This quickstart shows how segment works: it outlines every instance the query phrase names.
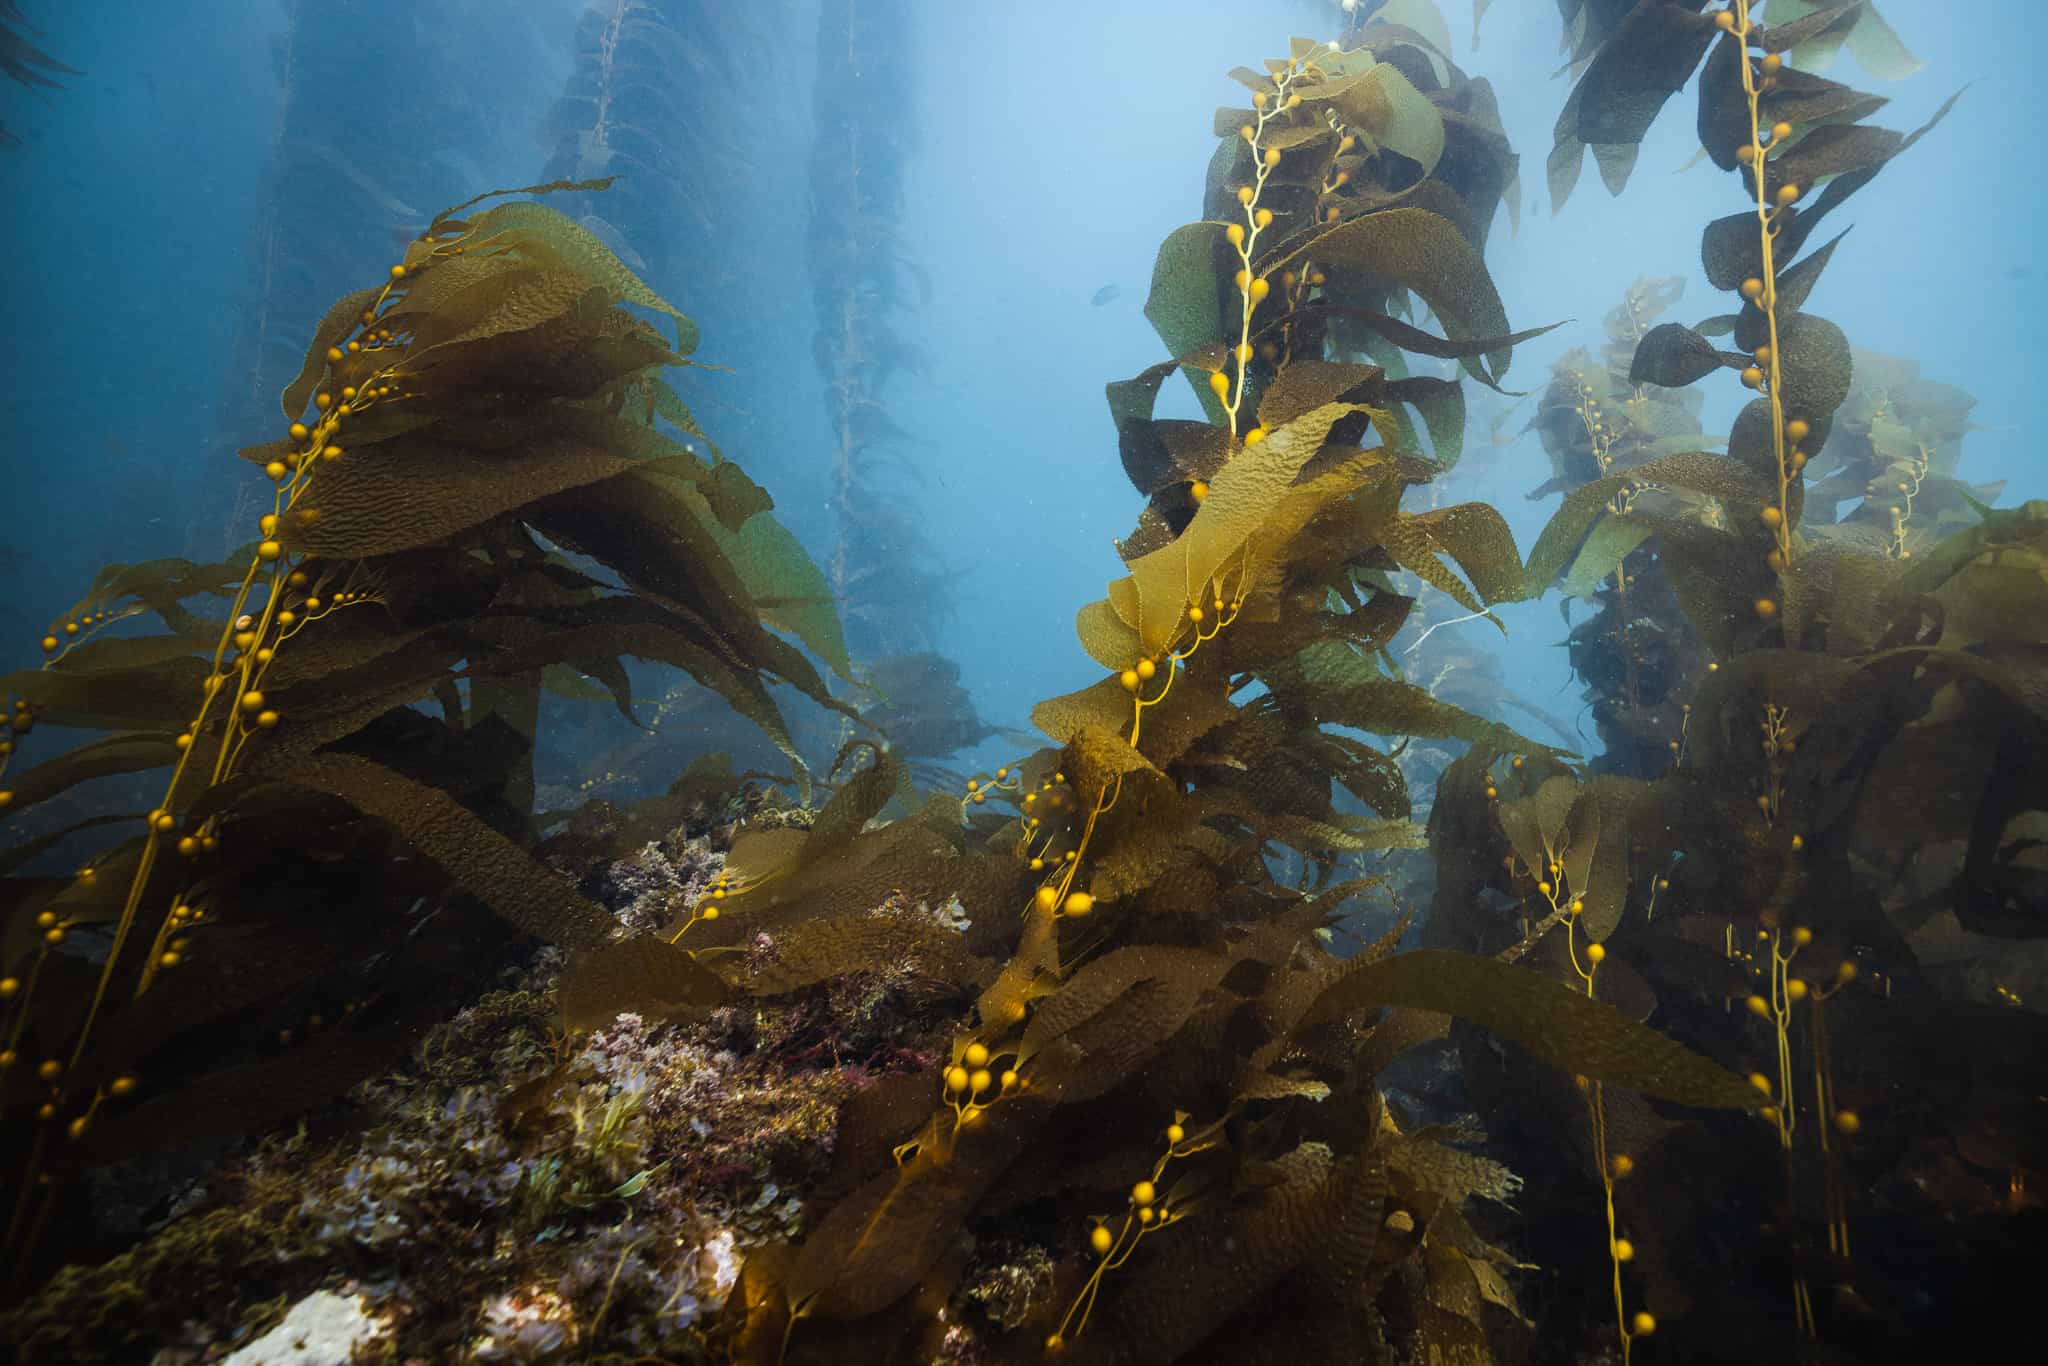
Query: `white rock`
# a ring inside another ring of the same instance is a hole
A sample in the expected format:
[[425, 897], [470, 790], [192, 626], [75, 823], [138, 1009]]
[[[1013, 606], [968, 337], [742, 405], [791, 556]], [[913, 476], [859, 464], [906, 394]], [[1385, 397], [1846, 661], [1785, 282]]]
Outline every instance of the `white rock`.
[[277, 1327], [226, 1357], [224, 1366], [347, 1366], [353, 1347], [383, 1335], [389, 1327], [383, 1319], [369, 1314], [363, 1296], [345, 1296], [323, 1289], [296, 1303]]

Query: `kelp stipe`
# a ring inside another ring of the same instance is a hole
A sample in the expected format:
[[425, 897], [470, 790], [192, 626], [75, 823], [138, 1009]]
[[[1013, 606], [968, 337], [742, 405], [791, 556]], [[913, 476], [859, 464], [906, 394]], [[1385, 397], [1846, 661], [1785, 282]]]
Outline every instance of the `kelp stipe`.
[[897, 0], [831, 0], [819, 10], [815, 120], [807, 171], [810, 209], [805, 245], [816, 323], [811, 343], [833, 435], [830, 479], [837, 526], [828, 569], [861, 656], [878, 658], [932, 649], [933, 633], [947, 606], [943, 575], [931, 563], [932, 550], [915, 517], [902, 512], [901, 488], [924, 477], [905, 451], [912, 438], [885, 408], [890, 380], [923, 369], [921, 351], [901, 334], [899, 318], [930, 285], [905, 255], [902, 232], [903, 184], [918, 129], [913, 77], [917, 67], [916, 9]]
[[564, 212], [601, 238], [656, 288], [669, 289], [678, 267], [671, 248], [684, 235], [708, 236], [721, 229], [714, 188], [742, 174], [743, 157], [735, 144], [736, 108], [722, 96], [746, 70], [773, 60], [735, 10], [705, 0], [590, 0], [577, 20], [573, 68], [540, 133], [552, 150], [542, 175], [570, 180], [617, 177], [617, 184], [600, 198], [572, 192], [557, 202]]
[[[824, 681], [783, 629], [843, 669], [843, 649], [821, 575], [771, 517], [768, 495], [712, 449], [659, 371], [689, 361], [696, 328], [584, 230], [536, 202], [506, 202], [465, 219], [443, 212], [381, 283], [345, 296], [319, 324], [299, 376], [282, 395], [287, 435], [244, 453], [275, 489], [242, 567], [163, 562], [114, 568], [44, 637], [45, 668], [9, 675], [23, 737], [41, 720], [117, 732], [22, 773], [7, 790], [10, 824], [88, 777], [171, 769], [141, 836], [95, 857], [70, 880], [21, 876], [20, 863], [105, 818], [48, 831], [11, 852], [5, 1009], [9, 1158], [17, 1164], [9, 1252], [18, 1269], [70, 1173], [132, 1151], [260, 1125], [326, 1099], [399, 1054], [464, 975], [462, 946], [483, 930], [468, 905], [571, 950], [595, 952], [616, 937], [615, 921], [531, 857], [531, 705], [546, 669], [567, 664], [601, 682], [631, 719], [624, 655], [673, 663], [715, 689], [789, 748], [770, 675], [832, 706]], [[225, 1071], [209, 1065], [225, 1036], [279, 1038], [267, 1057]], [[100, 633], [146, 610], [162, 617], [168, 633], [141, 637]], [[97, 966], [65, 950], [66, 937], [99, 927], [106, 940]], [[183, 601], [214, 593], [227, 601], [224, 621], [193, 615]], [[670, 338], [627, 312], [626, 302], [668, 316]], [[616, 582], [574, 563], [539, 539], [583, 552]], [[431, 697], [443, 712], [437, 721], [408, 705]]]
[[903, 232], [905, 175], [917, 137], [918, 10], [900, 0], [831, 0], [819, 7], [805, 249], [815, 325], [810, 342], [832, 438], [828, 504], [835, 522], [826, 571], [863, 676], [865, 714], [905, 756], [923, 759], [923, 771], [957, 785], [933, 763], [987, 734], [967, 698], [947, 681], [958, 670], [936, 654], [938, 634], [954, 608], [952, 589], [920, 512], [930, 481], [912, 434], [890, 412], [891, 384], [924, 368], [924, 354], [904, 333], [902, 317], [931, 291], [928, 278], [906, 255]]

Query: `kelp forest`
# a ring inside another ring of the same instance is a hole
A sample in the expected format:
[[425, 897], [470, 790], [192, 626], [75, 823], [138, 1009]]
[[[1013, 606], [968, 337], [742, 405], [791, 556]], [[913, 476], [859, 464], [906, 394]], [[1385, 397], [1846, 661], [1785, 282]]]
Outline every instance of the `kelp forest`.
[[[1157, 363], [1108, 375], [1094, 460], [1119, 461], [1140, 511], [1112, 548], [1034, 523], [1034, 554], [1101, 561], [1102, 596], [1065, 604], [1094, 681], [1038, 701], [1027, 731], [984, 723], [937, 626], [972, 605], [916, 509], [930, 471], [895, 385], [920, 369], [920, 270], [907, 228], [920, 64], [992, 58], [920, 46], [916, 4], [823, 0], [811, 53], [697, 0], [609, 0], [589, 6], [531, 185], [429, 196], [455, 163], [400, 151], [419, 125], [489, 121], [460, 84], [423, 80], [425, 106], [382, 103], [362, 72], [457, 61], [319, 6], [290, 6], [285, 102], [223, 422], [266, 405], [234, 463], [197, 455], [220, 534], [177, 557], [113, 561], [6, 649], [0, 762], [0, 1339], [20, 1362], [1771, 1363], [2026, 1359], [2048, 1147], [2048, 826], [2048, 506], [1970, 470], [1976, 398], [1939, 355], [1883, 355], [1829, 319], [1831, 259], [1899, 252], [1844, 207], [1939, 189], [1943, 116], [1895, 129], [1866, 83], [1903, 81], [1917, 63], [1870, 0], [1558, 0], [1563, 47], [1543, 187], [1564, 205], [1588, 162], [1626, 215], [1651, 129], [1689, 119], [1723, 207], [1687, 242], [1636, 243], [1629, 287], [1562, 318], [1509, 318], [1488, 243], [1520, 222], [1525, 143], [1426, 0], [1287, 7], [1235, 70], [1167, 73], [1215, 87], [1214, 124], [1168, 130], [1194, 222], [1162, 217], [1144, 305]], [[719, 422], [719, 316], [677, 305], [740, 233], [700, 170], [748, 137], [744, 92], [807, 80], [803, 331], [784, 368], [820, 384], [829, 536], [805, 541], [768, 463]], [[1509, 604], [1538, 605], [1581, 702], [1525, 696], [1492, 650]], [[1527, 546], [1458, 468], [1514, 446], [1548, 523]], [[549, 777], [595, 716], [668, 737], [592, 760], [640, 765], [635, 787]], [[0, 0], [0, 69], [64, 102], [76, 73]], [[744, 742], [672, 748], [714, 706]], [[995, 739], [1008, 762], [956, 773], [947, 760]], [[1030, 673], [1045, 644], [1013, 631], [1005, 667]], [[1484, 49], [1487, 59], [1550, 69], [1552, 53]], [[1549, 373], [1510, 363], [1543, 337]]]

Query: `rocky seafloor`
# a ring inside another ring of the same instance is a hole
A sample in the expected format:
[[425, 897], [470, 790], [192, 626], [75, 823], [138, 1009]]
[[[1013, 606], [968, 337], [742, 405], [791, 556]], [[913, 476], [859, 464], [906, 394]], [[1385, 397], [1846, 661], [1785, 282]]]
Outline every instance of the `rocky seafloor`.
[[[97, 1265], [70, 1265], [0, 1321], [0, 1330], [21, 1362], [231, 1363], [246, 1366], [473, 1361], [695, 1362], [723, 1359], [714, 1325], [750, 1247], [794, 1237], [832, 1154], [839, 1103], [890, 1072], [930, 1070], [946, 1048], [959, 1006], [911, 963], [847, 975], [783, 999], [746, 1001], [685, 1025], [626, 1015], [574, 1039], [562, 1030], [555, 992], [563, 960], [554, 949], [526, 947], [497, 971], [495, 982], [424, 1035], [406, 1064], [355, 1090], [342, 1110], [193, 1159], [99, 1173], [107, 1218], [138, 1217], [130, 1250]], [[627, 855], [569, 871], [633, 933], [649, 933], [716, 879], [736, 823], [734, 806]], [[1016, 1323], [1053, 1288], [1053, 1254], [1040, 1246], [986, 1247], [960, 1284], [954, 1359], [974, 1361], [976, 1329]], [[804, 820], [754, 797], [743, 814], [747, 825]], [[926, 908], [885, 905], [876, 914], [936, 914]], [[749, 952], [773, 957], [773, 939], [757, 935]]]

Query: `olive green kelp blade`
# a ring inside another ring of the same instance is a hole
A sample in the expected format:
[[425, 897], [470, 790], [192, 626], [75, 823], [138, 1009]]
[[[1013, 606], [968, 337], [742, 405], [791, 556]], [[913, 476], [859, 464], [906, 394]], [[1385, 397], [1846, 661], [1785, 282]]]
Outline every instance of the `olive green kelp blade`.
[[1545, 1061], [1570, 1072], [1684, 1104], [1708, 1108], [1751, 1108], [1765, 1101], [1745, 1080], [1664, 1035], [1622, 1016], [1610, 1006], [1536, 972], [1468, 954], [1439, 950], [1420, 950], [1372, 962], [1337, 977], [1303, 1019], [1304, 1025], [1351, 1009], [1396, 1006], [1454, 1014], [1508, 1037]]

